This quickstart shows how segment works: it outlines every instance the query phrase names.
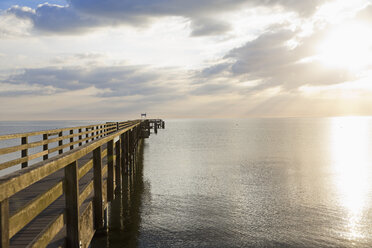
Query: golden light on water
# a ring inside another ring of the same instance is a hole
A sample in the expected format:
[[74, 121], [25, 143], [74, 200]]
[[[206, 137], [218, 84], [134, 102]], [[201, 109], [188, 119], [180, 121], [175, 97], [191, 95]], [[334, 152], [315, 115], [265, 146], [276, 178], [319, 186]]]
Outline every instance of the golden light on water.
[[331, 136], [331, 143], [332, 169], [334, 182], [340, 205], [346, 209], [348, 222], [346, 228], [348, 231], [346, 237], [351, 240], [358, 239], [362, 239], [364, 236], [359, 227], [359, 224], [362, 219], [367, 204], [368, 192], [371, 186], [371, 169], [372, 163], [371, 159], [370, 122], [367, 118], [357, 117], [343, 117], [332, 119]]

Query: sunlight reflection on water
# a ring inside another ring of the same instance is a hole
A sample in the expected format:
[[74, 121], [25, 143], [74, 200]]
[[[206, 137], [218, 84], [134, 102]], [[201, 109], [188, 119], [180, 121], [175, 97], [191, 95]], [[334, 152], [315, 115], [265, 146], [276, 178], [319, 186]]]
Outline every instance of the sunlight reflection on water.
[[350, 240], [364, 239], [365, 235], [360, 225], [360, 223], [363, 217], [363, 213], [368, 206], [368, 196], [371, 186], [371, 147], [371, 127], [370, 123], [359, 117], [345, 117], [341, 118], [336, 118], [332, 119], [331, 128], [331, 147], [332, 167], [335, 173], [333, 178], [337, 191], [339, 195], [340, 205], [345, 207], [347, 211], [347, 216], [348, 222], [346, 225], [350, 232], [345, 235]]

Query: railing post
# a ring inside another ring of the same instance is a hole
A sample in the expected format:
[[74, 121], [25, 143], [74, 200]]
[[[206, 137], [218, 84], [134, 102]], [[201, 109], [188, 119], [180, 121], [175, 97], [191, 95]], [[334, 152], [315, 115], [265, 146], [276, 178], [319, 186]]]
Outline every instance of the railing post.
[[116, 122], [116, 131], [120, 130], [119, 129], [119, 122]]
[[[62, 139], [58, 141], [58, 146], [62, 146], [63, 144], [63, 140]], [[58, 137], [62, 137], [63, 136], [63, 132], [62, 131], [58, 133]], [[63, 149], [59, 149], [58, 153], [59, 151], [59, 154], [61, 154], [63, 153]]]
[[[82, 135], [79, 135], [78, 138], [80, 141], [82, 139]], [[79, 129], [78, 132], [81, 133], [82, 131], [82, 129]], [[83, 145], [82, 144], [82, 142], [79, 142], [79, 146]]]
[[[48, 144], [44, 144], [43, 147], [43, 151], [49, 150], [48, 149]], [[48, 134], [43, 134], [43, 140], [48, 140]], [[47, 160], [48, 158], [48, 154], [44, 154], [46, 155], [43, 155], [43, 160]]]
[[[21, 157], [24, 158], [22, 157], [27, 157], [28, 155], [28, 149], [26, 148], [27, 149], [23, 149], [21, 152]], [[28, 144], [28, 137], [26, 136], [27, 137], [22, 137], [21, 139], [21, 143], [22, 145], [27, 144]], [[22, 163], [21, 167], [24, 168], [28, 166], [28, 161], [26, 161]]]
[[111, 140], [107, 143], [107, 152], [108, 150], [107, 157], [108, 174], [107, 185], [107, 201], [111, 202], [114, 198], [114, 163], [113, 159], [114, 153], [114, 142], [115, 141]]
[[121, 156], [123, 156], [124, 154], [121, 155], [121, 148], [120, 146], [121, 144], [119, 139], [115, 144], [115, 152], [116, 156], [115, 167], [115, 183], [116, 187], [122, 188], [121, 187]]
[[80, 235], [79, 231], [80, 229], [79, 216], [79, 196], [78, 173], [78, 165], [76, 161], [65, 167], [65, 181], [64, 185], [65, 191], [66, 218], [66, 231], [67, 237], [66, 239], [67, 243], [66, 247], [79, 248], [80, 239]]
[[[71, 137], [70, 139], [70, 143], [74, 142], [74, 137]], [[72, 128], [70, 131], [70, 135], [73, 135], [74, 131]], [[70, 145], [70, 149], [71, 151], [74, 147], [74, 145]]]
[[104, 216], [103, 209], [104, 211], [103, 202], [103, 197], [102, 178], [102, 164], [101, 151], [101, 147], [97, 147], [93, 152], [93, 173], [94, 195], [93, 203], [94, 211], [94, 224], [95, 228], [98, 232], [102, 230], [104, 226]]
[[88, 143], [89, 141], [88, 136], [89, 138], [89, 132], [88, 134], [89, 128], [85, 128], [86, 133], [85, 137], [86, 135], [85, 139], [86, 137], [86, 142], [84, 143]]
[[0, 248], [8, 248], [10, 244], [9, 239], [9, 201], [8, 199], [4, 199], [1, 203], [0, 201]]
[[95, 131], [95, 126], [93, 126], [92, 129], [91, 137], [92, 136], [91, 142], [92, 141], [94, 140], [94, 133], [95, 135], [94, 129]]

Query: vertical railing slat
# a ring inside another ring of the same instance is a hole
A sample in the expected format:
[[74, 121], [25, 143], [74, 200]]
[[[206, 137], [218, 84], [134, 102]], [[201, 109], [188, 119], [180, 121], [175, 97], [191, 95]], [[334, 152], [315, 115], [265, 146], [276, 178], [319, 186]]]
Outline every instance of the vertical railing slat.
[[[70, 139], [70, 143], [73, 143], [74, 142], [74, 138], [72, 136]], [[70, 133], [71, 136], [74, 132], [74, 131], [72, 128], [69, 133]], [[71, 151], [74, 147], [74, 145], [70, 145], [70, 149]]]
[[[61, 140], [63, 139], [59, 140], [58, 145], [59, 146], [61, 147], [63, 144], [63, 140]], [[62, 137], [63, 136], [63, 132], [62, 131], [58, 133], [60, 134], [57, 136]], [[63, 153], [63, 149], [60, 149], [59, 152], [59, 154], [62, 154]]]
[[[82, 129], [80, 129], [82, 128], [78, 129], [78, 131], [80, 135], [78, 137], [79, 140], [83, 139], [82, 138], [82, 134], [81, 136]], [[82, 144], [82, 142], [79, 142], [79, 146], [83, 145]]]
[[[28, 149], [26, 148], [27, 149], [23, 149], [21, 152], [21, 157], [24, 158], [22, 157], [27, 157], [28, 155]], [[27, 137], [22, 137], [21, 139], [21, 143], [22, 145], [27, 144], [28, 144], [28, 137], [26, 136]], [[28, 165], [28, 161], [26, 161], [22, 163], [21, 166], [23, 168], [27, 167]]]
[[89, 136], [89, 132], [88, 134], [89, 128], [85, 128], [86, 133], [87, 131], [86, 135], [85, 135], [87, 140], [86, 141], [87, 144], [89, 141], [89, 139], [87, 139]]
[[[48, 144], [44, 144], [43, 147], [43, 151], [49, 150], [48, 149]], [[48, 140], [48, 134], [43, 134], [43, 140]], [[44, 160], [48, 159], [48, 154], [44, 154], [46, 155], [43, 155], [43, 160]]]

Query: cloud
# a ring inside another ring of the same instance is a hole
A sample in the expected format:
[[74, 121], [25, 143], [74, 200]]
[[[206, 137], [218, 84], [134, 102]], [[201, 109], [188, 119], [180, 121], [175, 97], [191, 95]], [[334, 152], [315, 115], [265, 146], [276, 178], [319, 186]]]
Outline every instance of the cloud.
[[77, 12], [73, 8], [50, 4], [46, 3], [38, 6], [35, 10], [28, 8], [24, 7], [14, 6], [7, 11], [8, 14], [13, 14], [19, 18], [31, 20], [37, 29], [45, 32], [56, 33], [66, 32], [71, 33], [76, 33], [81, 31], [85, 31], [90, 28], [96, 26], [100, 25], [100, 21], [96, 19]]
[[268, 0], [264, 1], [260, 0], [191, 0], [187, 1], [179, 0], [140, 0], [136, 1], [126, 0], [114, 0], [104, 1], [94, 0], [90, 1], [80, 0], [70, 0], [69, 2], [71, 6], [83, 12], [89, 13], [97, 15], [102, 15], [107, 17], [114, 16], [118, 18], [128, 15], [139, 16], [162, 16], [166, 15], [189, 16], [200, 16], [226, 12], [227, 11], [235, 10], [243, 6], [262, 6], [271, 7], [280, 6], [286, 9], [298, 12], [300, 14], [308, 14], [313, 12], [319, 4], [325, 2], [325, 0], [306, 0], [302, 1], [294, 0]]
[[[28, 30], [32, 27], [32, 23], [26, 18], [18, 18], [14, 15], [6, 12], [0, 11], [0, 39], [16, 37], [23, 36], [27, 36], [28, 34]], [[24, 10], [24, 14], [27, 15], [28, 11], [32, 10], [28, 8], [23, 8]]]
[[230, 23], [223, 22], [218, 20], [202, 18], [200, 19], [196, 19], [192, 21], [191, 26], [192, 30], [191, 35], [194, 36], [201, 36], [216, 35], [223, 34], [230, 30], [231, 28], [229, 24]]
[[112, 26], [124, 24], [137, 26], [149, 24], [155, 18], [170, 16], [179, 16], [187, 18], [191, 20], [192, 36], [218, 35], [229, 31], [231, 28], [227, 20], [221, 19], [221, 15], [225, 13], [243, 8], [265, 7], [270, 8], [281, 8], [286, 11], [293, 11], [297, 13], [301, 16], [307, 16], [313, 13], [319, 5], [328, 0], [303, 1], [293, 0], [268, 0], [264, 1], [258, 0], [194, 0], [187, 1], [179, 0], [140, 0], [136, 1], [124, 0], [110, 0], [106, 1], [94, 0], [90, 1], [82, 0], [70, 0], [66, 6], [61, 6], [47, 3], [40, 5], [35, 9], [23, 7], [15, 6], [9, 9], [6, 13], [11, 13], [20, 18], [31, 20], [35, 28], [42, 31], [52, 33], [75, 33], [84, 31], [88, 31], [93, 28], [101, 26]]
[[[111, 97], [132, 96], [138, 95], [141, 96], [149, 96], [154, 97], [159, 96], [164, 97], [170, 90], [173, 95], [178, 95], [178, 89], [172, 86], [172, 80], [167, 84], [163, 82], [168, 80], [165, 72], [160, 70], [153, 70], [144, 66], [108, 66], [106, 67], [91, 67], [87, 68], [79, 67], [52, 67], [33, 69], [24, 69], [22, 73], [15, 74], [2, 81], [2, 83], [15, 86], [19, 85], [40, 86], [52, 88], [59, 92], [65, 92], [85, 89], [92, 87], [102, 91], [98, 95], [109, 98]], [[18, 91], [21, 96], [26, 91]], [[31, 93], [35, 93], [33, 90]], [[39, 94], [43, 94], [41, 91]]]
[[[314, 57], [316, 54], [315, 46], [328, 32], [327, 28], [317, 30], [311, 35], [306, 37], [302, 37], [299, 31], [286, 28], [285, 26], [273, 26], [256, 38], [239, 47], [232, 50], [226, 54], [222, 61], [200, 71], [198, 77], [201, 79], [198, 81], [199, 89], [195, 89], [195, 92], [209, 94], [207, 90], [211, 90], [211, 95], [216, 89], [221, 90], [221, 85], [230, 85], [230, 87], [226, 87], [226, 93], [232, 90], [232, 84], [238, 85], [246, 83], [246, 88], [234, 88], [242, 94], [249, 94], [253, 91], [262, 91], [269, 88], [279, 86], [285, 91], [293, 91], [304, 85], [326, 85], [337, 84], [356, 79], [356, 76], [344, 68], [335, 68], [327, 67]], [[218, 88], [215, 84], [216, 80], [220, 82]], [[205, 84], [210, 85], [209, 89]]]
[[[187, 83], [180, 80], [181, 73], [171, 68], [165, 69], [159, 68], [155, 69], [145, 66], [102, 66], [100, 67], [49, 67], [34, 69], [26, 69], [5, 79], [0, 81], [0, 108], [4, 117], [17, 119], [24, 112], [23, 118], [33, 118], [31, 113], [43, 118], [61, 119], [65, 118], [88, 119], [97, 115], [101, 118], [117, 118], [124, 113], [131, 118], [137, 118], [139, 113], [148, 111], [154, 114], [165, 106], [177, 106], [173, 104], [188, 97], [183, 88]], [[14, 112], [10, 111], [5, 106], [11, 106]], [[174, 74], [179, 75], [176, 79]], [[58, 112], [58, 115], [52, 114]]]

